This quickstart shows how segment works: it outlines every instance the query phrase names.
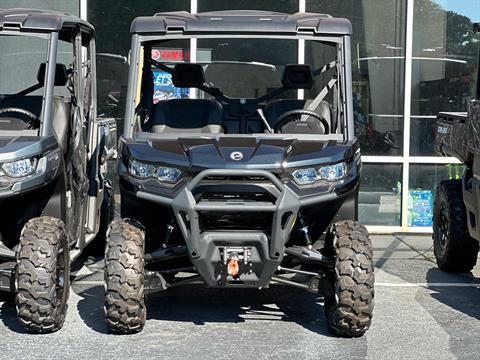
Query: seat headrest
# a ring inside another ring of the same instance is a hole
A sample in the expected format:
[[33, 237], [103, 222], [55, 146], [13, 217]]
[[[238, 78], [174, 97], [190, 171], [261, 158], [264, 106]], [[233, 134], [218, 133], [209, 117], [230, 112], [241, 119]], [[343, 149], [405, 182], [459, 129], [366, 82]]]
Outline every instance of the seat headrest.
[[289, 89], [311, 89], [314, 83], [312, 72], [310, 66], [307, 64], [290, 64], [285, 66], [282, 78], [282, 84], [284, 88]]
[[200, 87], [204, 84], [205, 80], [205, 76], [203, 67], [198, 64], [182, 63], [180, 64], [176, 64], [173, 71], [172, 78], [173, 85], [176, 87], [185, 88]]
[[150, 121], [151, 125], [167, 125], [176, 128], [200, 128], [204, 126], [216, 124], [220, 125], [223, 124], [223, 110], [221, 105], [218, 101], [211, 99], [171, 99], [160, 101], [152, 107], [152, 115]]
[[[56, 64], [55, 73], [55, 81], [54, 85], [57, 86], [63, 86], [67, 85], [68, 79], [68, 72], [66, 66], [63, 64]], [[45, 81], [46, 67], [46, 63], [41, 63], [38, 70], [37, 75], [37, 80], [39, 84], [44, 85]]]

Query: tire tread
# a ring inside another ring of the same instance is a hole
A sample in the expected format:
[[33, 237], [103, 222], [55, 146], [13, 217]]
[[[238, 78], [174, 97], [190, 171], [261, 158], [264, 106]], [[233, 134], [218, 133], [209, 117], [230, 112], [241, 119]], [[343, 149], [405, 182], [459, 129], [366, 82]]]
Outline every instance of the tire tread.
[[144, 248], [145, 238], [144, 231], [124, 220], [115, 220], [110, 225], [107, 234], [107, 243], [105, 257], [105, 309], [106, 321], [108, 329], [115, 333], [127, 334], [140, 332], [144, 327], [146, 319], [146, 308], [144, 300]]
[[[433, 223], [434, 221], [433, 231], [434, 253], [436, 257], [438, 266], [443, 270], [449, 272], [470, 272], [476, 264], [479, 248], [479, 242], [470, 237], [468, 230], [466, 210], [463, 200], [463, 193], [461, 180], [454, 179], [441, 182], [437, 188]], [[444, 201], [447, 207], [447, 211], [450, 222], [450, 230], [447, 236], [447, 243], [444, 250], [438, 242], [439, 228], [438, 216]]]
[[[64, 323], [66, 310], [62, 312], [56, 298], [56, 277], [57, 257], [60, 247], [68, 248], [65, 226], [62, 220], [56, 218], [44, 216], [30, 220], [25, 224], [20, 237], [20, 245], [17, 254], [17, 273], [16, 280], [17, 284], [16, 305], [19, 320], [27, 330], [37, 333], [47, 333], [59, 330]], [[67, 295], [69, 290], [69, 280], [65, 280]]]
[[336, 257], [335, 272], [332, 277], [333, 297], [325, 299], [325, 308], [330, 327], [337, 335], [345, 337], [358, 337], [363, 335], [369, 328], [371, 324], [374, 305], [374, 268], [372, 247], [368, 232], [364, 226], [354, 221], [343, 221], [333, 225], [332, 230], [334, 237], [334, 250]]

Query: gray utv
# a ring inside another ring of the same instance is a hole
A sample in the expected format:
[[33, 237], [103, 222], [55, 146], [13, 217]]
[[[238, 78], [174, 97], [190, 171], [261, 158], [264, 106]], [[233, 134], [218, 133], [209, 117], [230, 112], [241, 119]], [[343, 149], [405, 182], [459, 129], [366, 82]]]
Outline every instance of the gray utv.
[[124, 333], [139, 332], [147, 319], [144, 295], [178, 286], [201, 284], [214, 288], [265, 288], [274, 283], [314, 292], [322, 298], [328, 323], [335, 333], [344, 336], [361, 336], [370, 327], [373, 309], [374, 273], [371, 244], [367, 230], [357, 222], [358, 191], [361, 162], [359, 144], [354, 134], [350, 48], [351, 26], [350, 21], [319, 14], [298, 13], [293, 15], [255, 11], [230, 11], [195, 14], [184, 12], [159, 14], [135, 19], [131, 26], [132, 44], [124, 130], [118, 148], [122, 220], [113, 221], [107, 234], [105, 310], [107, 325], [113, 332]]
[[[0, 291], [16, 292], [16, 305], [19, 319], [28, 330], [34, 332], [52, 332], [62, 327], [66, 313], [70, 282], [70, 264], [94, 238], [99, 238], [112, 219], [110, 210], [109, 185], [106, 179], [106, 161], [115, 154], [116, 128], [113, 119], [96, 119], [95, 49], [95, 30], [90, 24], [74, 16], [55, 12], [26, 9], [0, 10], [0, 211], [2, 220], [0, 226]], [[25, 83], [31, 85], [23, 89]]]
[[[438, 154], [457, 158], [463, 163], [465, 168], [462, 178], [442, 181], [437, 188], [433, 218], [433, 236], [434, 252], [438, 265], [442, 270], [450, 272], [470, 272], [477, 263], [480, 240], [480, 73], [477, 65], [477, 80], [476, 97], [469, 102], [468, 112], [442, 112], [438, 114], [437, 121], [435, 146]], [[474, 24], [474, 31], [480, 34], [480, 24]], [[480, 52], [478, 62], [480, 67]]]

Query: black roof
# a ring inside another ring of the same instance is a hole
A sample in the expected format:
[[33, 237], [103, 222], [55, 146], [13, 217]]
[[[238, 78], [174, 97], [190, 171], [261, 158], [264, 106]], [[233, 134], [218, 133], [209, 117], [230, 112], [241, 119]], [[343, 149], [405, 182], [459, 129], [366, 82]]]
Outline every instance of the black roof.
[[0, 10], [0, 29], [9, 29], [31, 31], [60, 31], [65, 25], [79, 24], [93, 31], [95, 30], [92, 25], [76, 16], [69, 14], [47, 10], [15, 8], [9, 9]]
[[194, 14], [185, 11], [177, 12], [159, 13], [149, 17], [138, 17], [132, 22], [131, 33], [144, 34], [163, 34], [169, 31], [176, 31], [181, 30], [186, 33], [269, 33], [296, 34], [300, 31], [313, 31], [318, 34], [350, 35], [352, 31], [350, 20], [339, 18], [334, 18], [327, 14], [305, 13], [286, 14], [275, 12], [244, 10], [231, 10], [229, 11], [219, 11]]

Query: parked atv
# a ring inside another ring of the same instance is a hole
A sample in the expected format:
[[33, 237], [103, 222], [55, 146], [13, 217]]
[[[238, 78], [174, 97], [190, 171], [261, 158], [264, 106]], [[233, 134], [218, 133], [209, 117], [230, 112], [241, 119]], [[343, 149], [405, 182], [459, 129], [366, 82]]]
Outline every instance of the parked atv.
[[[30, 331], [44, 333], [61, 329], [65, 319], [70, 282], [70, 264], [97, 235], [103, 223], [104, 232], [112, 219], [104, 204], [109, 201], [105, 162], [115, 154], [115, 124], [113, 120], [96, 118], [95, 49], [95, 32], [90, 24], [74, 16], [55, 12], [25, 9], [0, 10], [0, 79], [0, 209], [2, 221], [0, 225], [0, 290], [16, 292], [16, 303], [19, 321]], [[61, 62], [64, 58], [72, 62], [68, 67]], [[26, 88], [21, 88], [26, 81], [34, 84]]]
[[[350, 57], [351, 24], [348, 20], [331, 18], [327, 15], [298, 13], [293, 15], [256, 11], [227, 11], [192, 15], [185, 12], [159, 14], [135, 19], [131, 28], [133, 36], [124, 131], [119, 143], [119, 167], [122, 219], [111, 223], [107, 234], [105, 310], [108, 329], [119, 334], [142, 331], [146, 318], [145, 294], [196, 283], [218, 288], [265, 288], [273, 284], [281, 284], [318, 293], [324, 298], [326, 316], [333, 331], [342, 336], [361, 336], [371, 325], [374, 291], [374, 271], [371, 242], [366, 228], [357, 222], [358, 188], [361, 163], [359, 145], [354, 135]], [[288, 58], [296, 58], [299, 39], [316, 54], [310, 64], [290, 64]]]
[[[465, 166], [464, 174], [462, 179], [442, 181], [437, 188], [434, 210], [433, 225], [433, 235], [434, 251], [438, 266], [443, 270], [451, 272], [470, 272], [477, 262], [480, 238], [480, 182], [479, 178], [480, 164], [480, 77], [477, 86], [476, 99], [471, 101], [467, 112], [444, 112], [438, 114], [436, 133], [436, 150], [439, 154], [458, 158]], [[480, 33], [480, 24], [475, 24], [476, 31]]]

